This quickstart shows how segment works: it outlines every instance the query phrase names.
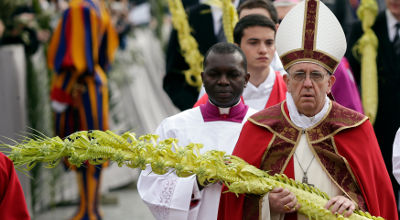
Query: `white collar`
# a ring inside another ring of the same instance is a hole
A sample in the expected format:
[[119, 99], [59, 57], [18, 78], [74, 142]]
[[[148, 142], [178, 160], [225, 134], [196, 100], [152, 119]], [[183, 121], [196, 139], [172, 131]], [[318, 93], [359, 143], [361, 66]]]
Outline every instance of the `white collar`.
[[245, 99], [246, 100], [248, 98], [256, 98], [265, 97], [265, 95], [269, 94], [271, 91], [275, 82], [276, 76], [276, 74], [273, 68], [270, 65], [270, 71], [266, 79], [257, 87], [254, 85], [249, 81], [245, 89], [244, 88], [243, 96]]
[[237, 106], [240, 102], [242, 100], [237, 101], [239, 102], [234, 105], [230, 107], [225, 108], [219, 107], [214, 104], [209, 100], [208, 100], [210, 104], [211, 104], [217, 107], [219, 110], [220, 115], [228, 114], [230, 113], [230, 109], [235, 106]]
[[400, 21], [397, 21], [396, 19], [391, 12], [387, 9], [385, 11], [387, 20], [387, 24], [389, 40], [392, 42], [393, 42], [396, 34], [395, 32], [396, 30], [396, 26], [395, 28], [396, 23], [399, 23]]
[[313, 126], [323, 119], [324, 115], [325, 116], [329, 109], [330, 104], [330, 100], [326, 95], [324, 105], [321, 111], [314, 116], [312, 117], [308, 117], [298, 112], [297, 108], [291, 95], [288, 91], [286, 94], [286, 101], [291, 121], [297, 126], [303, 129], [307, 129]]

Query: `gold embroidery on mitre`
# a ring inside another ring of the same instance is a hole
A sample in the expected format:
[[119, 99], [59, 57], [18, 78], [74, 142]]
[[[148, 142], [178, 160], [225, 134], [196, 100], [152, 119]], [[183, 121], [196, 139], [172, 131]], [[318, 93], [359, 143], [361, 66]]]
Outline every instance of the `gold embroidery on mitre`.
[[285, 69], [287, 70], [288, 68], [296, 63], [301, 62], [308, 61], [316, 63], [326, 68], [329, 72], [333, 73], [338, 66], [339, 62], [336, 58], [322, 51], [316, 49], [317, 38], [318, 30], [318, 22], [320, 2], [316, 0], [306, 0], [305, 4], [304, 13], [304, 20], [303, 24], [302, 33], [301, 47], [288, 51], [280, 56], [282, 62]]

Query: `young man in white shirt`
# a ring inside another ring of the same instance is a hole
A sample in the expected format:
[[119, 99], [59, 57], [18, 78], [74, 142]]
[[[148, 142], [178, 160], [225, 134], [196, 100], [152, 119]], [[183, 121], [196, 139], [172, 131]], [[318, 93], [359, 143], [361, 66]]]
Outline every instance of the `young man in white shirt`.
[[[276, 26], [268, 17], [258, 14], [252, 14], [241, 18], [236, 25], [234, 31], [234, 41], [244, 52], [248, 61], [247, 66], [250, 76], [249, 83], [243, 93], [243, 97], [244, 103], [257, 110], [261, 110], [274, 105], [284, 100], [286, 91], [286, 86], [280, 73], [275, 71], [270, 65], [274, 57], [275, 51], [275, 38]], [[207, 102], [207, 96], [205, 95], [197, 102], [195, 106]]]

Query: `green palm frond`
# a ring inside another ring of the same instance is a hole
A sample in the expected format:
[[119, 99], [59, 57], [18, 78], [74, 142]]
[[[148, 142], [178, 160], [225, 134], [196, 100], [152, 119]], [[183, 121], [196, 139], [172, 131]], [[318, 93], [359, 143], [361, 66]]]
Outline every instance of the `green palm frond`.
[[[282, 175], [271, 176], [267, 172], [260, 170], [237, 157], [225, 154], [224, 152], [212, 150], [203, 154], [199, 153], [202, 145], [191, 143], [185, 147], [177, 146], [177, 139], [169, 139], [157, 142], [157, 136], [150, 134], [141, 136], [137, 139], [134, 133], [126, 132], [120, 136], [110, 131], [82, 131], [74, 133], [63, 140], [58, 137], [33, 139], [27, 138], [18, 145], [3, 145], [11, 150], [9, 157], [16, 166], [27, 165], [29, 170], [39, 162], [47, 163], [47, 167], [55, 167], [63, 157], [67, 157], [71, 164], [79, 166], [87, 160], [92, 164], [99, 164], [109, 160], [114, 161], [120, 166], [145, 169], [146, 165], [150, 164], [154, 173], [162, 175], [168, 172], [170, 168], [175, 169], [177, 176], [184, 177], [196, 174], [200, 184], [211, 183], [220, 181], [227, 185], [230, 191], [237, 194], [245, 193], [262, 195], [277, 187], [287, 188], [295, 194], [301, 206], [299, 212], [313, 219], [347, 219], [340, 215], [335, 215], [323, 207], [330, 198], [318, 189], [299, 182]], [[358, 210], [348, 218], [349, 219], [383, 219]]]

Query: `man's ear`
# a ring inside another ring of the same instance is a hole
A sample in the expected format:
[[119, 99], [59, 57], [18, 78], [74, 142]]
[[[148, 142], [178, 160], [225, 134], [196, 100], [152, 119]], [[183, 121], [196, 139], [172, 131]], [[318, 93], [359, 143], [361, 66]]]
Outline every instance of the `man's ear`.
[[251, 73], [247, 72], [245, 78], [245, 86], [246, 86], [250, 78], [250, 74]]
[[332, 74], [332, 76], [331, 74], [328, 82], [329, 84], [328, 83], [328, 88], [327, 93], [329, 94], [330, 93], [333, 86], [336, 80], [335, 76]]
[[275, 25], [275, 30], [277, 31], [279, 27], [280, 24], [278, 23], [276, 24]]

